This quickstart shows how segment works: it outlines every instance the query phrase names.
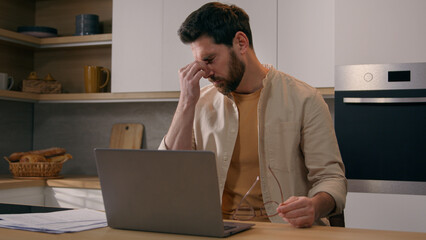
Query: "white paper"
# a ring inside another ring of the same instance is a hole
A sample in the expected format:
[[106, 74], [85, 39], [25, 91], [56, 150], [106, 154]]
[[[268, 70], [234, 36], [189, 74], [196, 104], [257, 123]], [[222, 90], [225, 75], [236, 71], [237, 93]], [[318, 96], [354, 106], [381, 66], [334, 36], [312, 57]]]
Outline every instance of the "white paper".
[[75, 232], [98, 228], [105, 227], [107, 226], [106, 216], [104, 212], [87, 209], [80, 209], [76, 210], [68, 210], [45, 213], [36, 213], [14, 214], [0, 214], [0, 227], [7, 228], [41, 232], [52, 233], [58, 233]]

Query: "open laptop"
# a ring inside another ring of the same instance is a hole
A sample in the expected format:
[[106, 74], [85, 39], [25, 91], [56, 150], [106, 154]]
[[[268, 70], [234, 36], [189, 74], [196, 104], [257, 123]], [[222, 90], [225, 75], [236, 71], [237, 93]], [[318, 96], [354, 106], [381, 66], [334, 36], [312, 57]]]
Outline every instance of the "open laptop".
[[227, 222], [222, 221], [221, 207], [215, 156], [213, 152], [203, 151], [173, 151], [151, 150], [105, 149], [95, 149], [95, 156], [108, 225], [113, 228], [134, 230], [219, 237], [225, 237], [248, 229], [255, 224]]

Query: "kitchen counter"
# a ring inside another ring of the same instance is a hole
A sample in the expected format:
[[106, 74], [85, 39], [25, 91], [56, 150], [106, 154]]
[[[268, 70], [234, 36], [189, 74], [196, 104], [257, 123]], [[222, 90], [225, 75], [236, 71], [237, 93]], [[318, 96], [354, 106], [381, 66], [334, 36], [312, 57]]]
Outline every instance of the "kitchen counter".
[[9, 175], [0, 176], [0, 189], [24, 188], [25, 187], [40, 187], [44, 186], [55, 187], [72, 188], [95, 189], [100, 189], [100, 185], [98, 177], [94, 176], [64, 176], [64, 178], [58, 179], [49, 179], [45, 180], [31, 179], [17, 179], [13, 178]]
[[[317, 239], [327, 239], [331, 240], [344, 239], [384, 240], [403, 239], [422, 240], [426, 239], [426, 234], [422, 233], [370, 230], [330, 227], [316, 226], [309, 228], [295, 228], [287, 224], [256, 222], [253, 228], [244, 232], [235, 235], [230, 238], [235, 239], [294, 239], [298, 240]], [[211, 238], [185, 235], [158, 233], [137, 231], [119, 230], [106, 227], [103, 228], [75, 233], [56, 234], [52, 234], [24, 231], [18, 230], [4, 229], [0, 228], [0, 235], [5, 239], [31, 239], [35, 240], [62, 239], [85, 239], [90, 240], [101, 239], [105, 240], [110, 239], [175, 239], [213, 239]]]
[[87, 208], [99, 210], [103, 210], [104, 208], [102, 194], [98, 177], [94, 176], [65, 176], [59, 179], [15, 179], [10, 175], [0, 176], [0, 203], [19, 204], [52, 207], [79, 208]]
[[[388, 191], [377, 193], [364, 192], [357, 188], [357, 185], [349, 181], [349, 189], [354, 188], [348, 194], [345, 212], [345, 220], [349, 228], [379, 229], [386, 230], [394, 230], [418, 232], [424, 232], [424, 210], [425, 195], [410, 195], [392, 194]], [[45, 206], [54, 207], [81, 208], [87, 208], [99, 210], [104, 210], [103, 201], [98, 177], [94, 176], [65, 176], [61, 179], [35, 180], [31, 180], [14, 179], [9, 175], [0, 176], [0, 202], [7, 203]], [[399, 205], [403, 202], [414, 207], [408, 213], [407, 208], [394, 208]], [[397, 212], [398, 217], [395, 221], [392, 217]], [[371, 208], [365, 208], [368, 204]]]
[[15, 179], [10, 176], [9, 176], [3, 175], [5, 176], [0, 176], [0, 188], [1, 190], [6, 189], [18, 188], [31, 187], [41, 187], [46, 185], [46, 181], [44, 180], [33, 180], [19, 179]]
[[64, 178], [58, 179], [50, 179], [46, 180], [46, 186], [53, 187], [73, 188], [94, 189], [101, 189], [100, 186], [99, 178], [95, 176], [65, 176]]

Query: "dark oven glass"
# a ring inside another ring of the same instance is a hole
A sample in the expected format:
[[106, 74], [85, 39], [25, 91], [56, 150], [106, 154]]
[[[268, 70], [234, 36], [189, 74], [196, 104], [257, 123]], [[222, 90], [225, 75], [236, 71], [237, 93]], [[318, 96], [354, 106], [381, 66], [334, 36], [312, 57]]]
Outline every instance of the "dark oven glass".
[[347, 179], [395, 180], [410, 181], [426, 181], [426, 103], [344, 103], [342, 98], [376, 98], [380, 97], [393, 98], [426, 97], [426, 89], [419, 90], [392, 90], [370, 91], [335, 91], [335, 127], [343, 160], [345, 164]]

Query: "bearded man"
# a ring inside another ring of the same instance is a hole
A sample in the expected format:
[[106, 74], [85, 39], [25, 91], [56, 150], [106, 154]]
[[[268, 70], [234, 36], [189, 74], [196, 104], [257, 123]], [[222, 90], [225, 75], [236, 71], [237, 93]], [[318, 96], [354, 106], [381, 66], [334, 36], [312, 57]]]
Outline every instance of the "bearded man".
[[[343, 212], [347, 191], [347, 183], [331, 117], [328, 108], [321, 95], [316, 89], [293, 77], [276, 70], [272, 66], [261, 64], [255, 54], [248, 16], [243, 9], [236, 6], [213, 2], [204, 5], [189, 15], [177, 31], [183, 43], [190, 45], [195, 60], [179, 70], [181, 92], [178, 105], [170, 127], [160, 146], [160, 149], [180, 150], [206, 150], [215, 152], [222, 200], [223, 219], [281, 222], [287, 222], [297, 227], [309, 227], [314, 224], [328, 225], [327, 217]], [[212, 84], [199, 90], [201, 77], [211, 80]]]

